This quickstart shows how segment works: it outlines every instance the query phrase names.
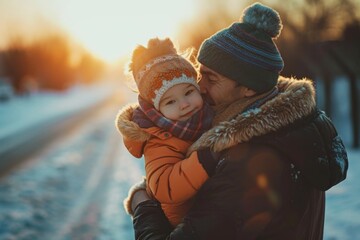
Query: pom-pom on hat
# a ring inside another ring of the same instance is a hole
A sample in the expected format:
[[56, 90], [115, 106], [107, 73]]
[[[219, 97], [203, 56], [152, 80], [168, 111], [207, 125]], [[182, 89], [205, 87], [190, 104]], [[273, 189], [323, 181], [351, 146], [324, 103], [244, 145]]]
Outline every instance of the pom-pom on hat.
[[167, 38], [163, 40], [156, 38], [149, 40], [147, 47], [139, 46], [133, 51], [132, 60], [129, 66], [138, 88], [140, 96], [148, 102], [154, 105], [154, 106], [158, 111], [161, 98], [167, 90], [178, 84], [186, 83], [194, 85], [198, 90], [199, 87], [196, 81], [197, 77], [197, 73], [193, 65], [185, 58], [180, 55], [175, 48], [171, 40]]
[[199, 62], [222, 75], [235, 81], [241, 85], [249, 88], [259, 93], [268, 91], [276, 85], [279, 75], [284, 66], [284, 62], [276, 45], [273, 40], [279, 36], [282, 28], [282, 23], [279, 15], [275, 10], [260, 3], [255, 3], [244, 9], [240, 22], [233, 23], [231, 26], [216, 33], [202, 43], [198, 55]]

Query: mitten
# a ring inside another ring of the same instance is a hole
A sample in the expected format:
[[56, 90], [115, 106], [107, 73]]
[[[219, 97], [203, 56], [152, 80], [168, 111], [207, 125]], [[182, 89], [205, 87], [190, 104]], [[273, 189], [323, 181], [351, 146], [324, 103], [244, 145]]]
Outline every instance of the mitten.
[[132, 200], [135, 193], [140, 190], [146, 190], [146, 179], [144, 176], [143, 180], [133, 185], [129, 190], [128, 195], [124, 200], [123, 202], [125, 211], [130, 215], [133, 216], [133, 212], [131, 206]]

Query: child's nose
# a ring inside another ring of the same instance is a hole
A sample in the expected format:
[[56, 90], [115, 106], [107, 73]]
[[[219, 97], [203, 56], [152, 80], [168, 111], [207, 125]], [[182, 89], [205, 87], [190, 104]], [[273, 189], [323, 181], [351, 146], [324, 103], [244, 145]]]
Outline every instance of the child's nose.
[[190, 105], [189, 101], [184, 99], [184, 100], [181, 101], [180, 105], [181, 109], [185, 109], [186, 108]]

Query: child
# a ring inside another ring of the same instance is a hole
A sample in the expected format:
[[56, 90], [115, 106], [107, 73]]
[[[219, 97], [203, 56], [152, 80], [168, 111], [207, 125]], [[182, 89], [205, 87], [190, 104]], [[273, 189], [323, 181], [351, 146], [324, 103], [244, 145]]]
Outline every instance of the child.
[[[211, 127], [213, 112], [209, 106], [203, 102], [196, 79], [197, 73], [193, 65], [178, 53], [170, 39], [161, 40], [156, 38], [149, 40], [147, 48], [143, 46], [139, 46], [134, 50], [129, 67], [137, 85], [139, 93], [138, 102], [135, 106], [129, 106], [120, 111], [116, 120], [117, 127], [123, 136], [125, 145], [131, 154], [138, 158], [144, 156], [146, 177], [148, 193], [159, 201], [165, 214], [174, 227], [179, 223], [191, 205], [192, 198], [197, 191], [208, 178], [210, 172], [214, 171], [217, 161], [208, 148], [194, 153], [186, 157], [187, 150], [193, 142]], [[131, 215], [130, 199], [126, 199], [124, 203], [127, 210]]]

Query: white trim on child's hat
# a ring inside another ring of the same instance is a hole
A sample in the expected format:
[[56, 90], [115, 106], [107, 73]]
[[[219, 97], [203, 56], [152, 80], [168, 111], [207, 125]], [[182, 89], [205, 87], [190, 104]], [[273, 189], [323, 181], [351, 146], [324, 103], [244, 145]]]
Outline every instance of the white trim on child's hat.
[[196, 83], [196, 79], [192, 77], [189, 77], [187, 76], [183, 73], [181, 77], [172, 79], [173, 80], [163, 80], [162, 85], [160, 89], [155, 90], [155, 98], [152, 99], [154, 104], [154, 106], [158, 111], [159, 109], [159, 107], [161, 98], [167, 90], [168, 90], [172, 87], [179, 84], [186, 83], [190, 84], [194, 86], [200, 91], [200, 89], [198, 85], [193, 83]]

